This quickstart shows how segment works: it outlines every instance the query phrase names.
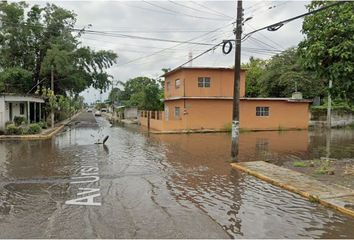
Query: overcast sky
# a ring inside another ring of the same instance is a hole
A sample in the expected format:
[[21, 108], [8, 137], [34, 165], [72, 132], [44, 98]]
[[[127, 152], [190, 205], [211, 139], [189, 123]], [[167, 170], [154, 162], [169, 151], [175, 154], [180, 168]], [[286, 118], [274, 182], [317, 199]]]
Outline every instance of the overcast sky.
[[[157, 41], [157, 39], [180, 41], [189, 41], [206, 44], [215, 44], [225, 39], [234, 39], [233, 31], [236, 12], [236, 1], [100, 1], [49, 1], [61, 7], [74, 11], [77, 15], [77, 28], [83, 28], [91, 24], [90, 30], [109, 31], [110, 36], [95, 35], [87, 33], [82, 36], [82, 44], [87, 45], [97, 50], [103, 49], [116, 51], [119, 57], [116, 65], [109, 70], [110, 74], [114, 76], [114, 81], [125, 81], [131, 78], [139, 76], [157, 77], [162, 74], [161, 68], [175, 68], [188, 60], [190, 54], [196, 56], [212, 46], [206, 45], [185, 44]], [[253, 35], [242, 43], [242, 62], [247, 62], [250, 56], [266, 59], [271, 57], [275, 52], [297, 45], [303, 38], [301, 32], [302, 18], [287, 24], [275, 32], [262, 31]], [[252, 17], [244, 26], [243, 33], [307, 12], [305, 6], [309, 1], [244, 1], [244, 18]], [[221, 49], [218, 48], [191, 62], [193, 66], [233, 66], [233, 52], [228, 55], [222, 54]], [[101, 94], [93, 89], [88, 89], [82, 93], [88, 103], [100, 99], [107, 99], [108, 92]], [[156, 40], [136, 39], [121, 35], [153, 38]], [[38, 3], [31, 0], [31, 4]]]

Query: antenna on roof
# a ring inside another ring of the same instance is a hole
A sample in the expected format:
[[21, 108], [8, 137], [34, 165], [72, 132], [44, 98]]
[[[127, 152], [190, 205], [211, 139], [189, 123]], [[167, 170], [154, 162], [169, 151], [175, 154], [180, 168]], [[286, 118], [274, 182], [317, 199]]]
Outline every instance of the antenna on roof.
[[192, 50], [189, 51], [188, 59], [190, 67], [192, 67], [193, 55]]

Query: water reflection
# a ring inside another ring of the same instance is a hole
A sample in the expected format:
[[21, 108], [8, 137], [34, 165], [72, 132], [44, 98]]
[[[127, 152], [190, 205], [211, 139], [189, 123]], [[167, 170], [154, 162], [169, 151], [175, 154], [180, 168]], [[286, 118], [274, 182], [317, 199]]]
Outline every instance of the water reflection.
[[[183, 202], [187, 201], [192, 202], [201, 209], [206, 212], [214, 219], [233, 237], [244, 237], [259, 238], [270, 237], [279, 238], [318, 237], [327, 238], [336, 236], [347, 237], [354, 236], [354, 229], [346, 224], [354, 224], [353, 219], [343, 216], [316, 204], [312, 204], [296, 195], [283, 190], [236, 171], [230, 169], [229, 163], [230, 135], [226, 134], [194, 134], [192, 135], [154, 135], [150, 138], [163, 148], [167, 161], [177, 171], [170, 176], [166, 184], [177, 200]], [[291, 132], [263, 132], [243, 133], [240, 137], [240, 146], [239, 157], [240, 161], [251, 161], [262, 160], [279, 164], [293, 157], [305, 159], [323, 154], [317, 150], [325, 147], [325, 135], [304, 131], [293, 131]], [[353, 143], [354, 135], [346, 132], [342, 135], [336, 130], [332, 140], [332, 148], [345, 148]]]
[[[49, 141], [9, 142], [0, 142], [0, 236], [25, 236], [14, 234], [20, 229], [30, 237], [50, 236], [41, 234], [48, 226], [48, 218], [56, 219], [48, 232], [56, 232], [60, 237], [60, 229], [73, 225], [86, 213], [84, 208], [76, 211], [63, 208], [63, 203], [74, 195], [67, 180], [76, 174], [83, 164], [98, 163], [100, 170], [102, 197], [102, 208], [95, 210], [95, 221], [111, 223], [118, 219], [122, 211], [119, 200], [134, 203], [130, 211], [145, 215], [156, 214], [148, 211], [152, 209], [149, 201], [159, 199], [165, 206], [169, 206], [176, 202], [187, 211], [194, 205], [223, 227], [231, 237], [266, 238], [349, 238], [354, 236], [354, 220], [324, 207], [313, 204], [298, 196], [231, 169], [229, 164], [230, 156], [230, 134], [148, 135], [133, 127], [111, 127], [103, 120], [99, 120], [101, 128], [71, 128]], [[242, 133], [240, 137], [240, 161], [250, 161], [263, 160], [279, 164], [291, 158], [309, 159], [322, 156], [326, 153], [326, 138], [323, 132], [294, 131], [290, 132], [252, 132]], [[338, 158], [354, 158], [354, 131], [340, 130], [332, 130], [330, 141], [331, 157]], [[99, 134], [111, 136], [105, 146], [94, 144]], [[100, 230], [115, 234], [116, 229], [103, 224]], [[135, 203], [142, 192], [148, 196], [140, 205]], [[81, 228], [71, 228], [72, 231], [85, 231], [90, 222]], [[156, 184], [153, 197], [150, 182]], [[173, 209], [180, 214], [185, 214], [179, 209]], [[86, 235], [93, 238], [97, 235]], [[172, 210], [166, 207], [167, 212]]]

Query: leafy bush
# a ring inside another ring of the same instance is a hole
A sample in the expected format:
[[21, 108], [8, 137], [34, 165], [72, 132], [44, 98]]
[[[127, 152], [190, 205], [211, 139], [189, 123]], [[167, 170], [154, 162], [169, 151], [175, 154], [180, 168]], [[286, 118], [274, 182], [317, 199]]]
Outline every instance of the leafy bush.
[[19, 116], [15, 116], [14, 118], [14, 122], [16, 126], [19, 126], [23, 124], [23, 123], [26, 124], [27, 124], [27, 119], [25, 117]]
[[34, 123], [29, 125], [28, 126], [25, 131], [24, 134], [37, 134], [41, 132], [42, 126], [41, 128], [40, 124]]
[[15, 124], [11, 121], [7, 121], [5, 124], [5, 128], [6, 127], [11, 124]]
[[5, 134], [6, 133], [8, 135], [21, 135], [23, 131], [23, 129], [22, 128], [17, 126], [14, 124], [10, 124], [6, 126]]
[[0, 129], [0, 135], [4, 135], [5, 133], [6, 132], [2, 129]]
[[296, 167], [307, 167], [307, 163], [303, 161], [295, 161], [294, 163], [293, 161], [293, 166]]
[[48, 127], [48, 126], [47, 122], [38, 122], [38, 125], [43, 129], [47, 129]]

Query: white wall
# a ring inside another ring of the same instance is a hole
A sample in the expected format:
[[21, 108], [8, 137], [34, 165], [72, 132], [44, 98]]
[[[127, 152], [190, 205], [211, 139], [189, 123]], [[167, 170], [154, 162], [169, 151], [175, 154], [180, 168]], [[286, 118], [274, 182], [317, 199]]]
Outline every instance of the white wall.
[[138, 109], [136, 108], [125, 108], [124, 111], [124, 118], [127, 119], [136, 119], [138, 116]]
[[4, 129], [5, 125], [4, 127], [6, 121], [4, 120], [5, 114], [5, 110], [4, 97], [2, 96], [0, 96], [0, 129]]

